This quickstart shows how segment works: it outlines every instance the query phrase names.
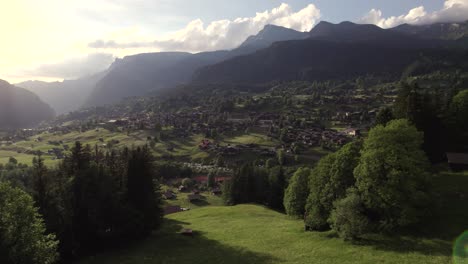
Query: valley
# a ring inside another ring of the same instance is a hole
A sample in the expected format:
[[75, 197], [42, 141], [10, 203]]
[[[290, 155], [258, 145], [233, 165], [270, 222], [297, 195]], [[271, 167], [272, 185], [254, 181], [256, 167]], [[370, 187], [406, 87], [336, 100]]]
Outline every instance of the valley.
[[[321, 21], [320, 11], [312, 4], [294, 14], [287, 3], [251, 18], [219, 20], [204, 26], [201, 20], [194, 20], [184, 29], [157, 40], [141, 36], [153, 31], [129, 28], [112, 31], [106, 38], [70, 45], [88, 53], [87, 57], [42, 65], [37, 62], [6, 76], [20, 80], [13, 85], [0, 79], [0, 264], [103, 263], [325, 263], [468, 263], [468, 16], [463, 15], [468, 9], [466, 0], [446, 0], [440, 11], [415, 8], [406, 16], [383, 18], [380, 10], [374, 9], [359, 21], [334, 23]], [[90, 36], [99, 36], [97, 30], [113, 24], [96, 13], [124, 12], [139, 5], [117, 1], [106, 11], [93, 12], [75, 7], [73, 14], [88, 18]], [[68, 76], [57, 82], [23, 81], [30, 76], [48, 80], [55, 75]], [[163, 27], [159, 20], [151, 15], [152, 26]], [[134, 23], [118, 17], [120, 26]], [[453, 12], [454, 19], [444, 19]], [[27, 59], [17, 57], [18, 64]]]

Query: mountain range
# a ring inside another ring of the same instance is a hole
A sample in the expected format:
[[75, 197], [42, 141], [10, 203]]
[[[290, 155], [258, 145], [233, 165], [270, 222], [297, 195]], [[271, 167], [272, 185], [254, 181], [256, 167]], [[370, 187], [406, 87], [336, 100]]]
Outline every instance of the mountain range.
[[102, 72], [93, 75], [80, 78], [76, 80], [65, 80], [61, 82], [28, 81], [15, 84], [17, 86], [28, 90], [38, 95], [42, 100], [46, 102], [54, 109], [57, 114], [64, 114], [82, 107], [94, 89], [99, 80], [100, 80], [105, 76], [107, 72]]
[[365, 25], [348, 22], [334, 24], [322, 21], [309, 32], [301, 32], [277, 26], [268, 25], [255, 36], [251, 36], [236, 49], [230, 50], [197, 53], [167, 52], [140, 54], [117, 59], [106, 72], [90, 77], [82, 78], [78, 80], [47, 84], [34, 82], [23, 83], [19, 85], [37, 93], [45, 101], [52, 105], [59, 114], [84, 106], [88, 107], [115, 103], [126, 97], [142, 96], [151, 92], [167, 89], [181, 84], [194, 83], [220, 83], [230, 82], [241, 83], [299, 79], [306, 80], [320, 80], [338, 78], [350, 78], [363, 74], [384, 74], [398, 76], [404, 68], [422, 55], [437, 49], [442, 49], [468, 37], [468, 22], [458, 23], [441, 23], [427, 26], [403, 25], [390, 29], [383, 29], [373, 25]]

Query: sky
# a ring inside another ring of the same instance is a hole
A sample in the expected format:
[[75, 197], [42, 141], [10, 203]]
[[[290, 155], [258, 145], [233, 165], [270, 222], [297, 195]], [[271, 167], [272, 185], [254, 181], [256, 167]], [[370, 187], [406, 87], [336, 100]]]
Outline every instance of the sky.
[[383, 28], [390, 28], [403, 23], [418, 24], [428, 24], [436, 22], [457, 22], [468, 20], [468, 0], [264, 0], [66, 0], [0, 0], [0, 32], [2, 36], [0, 43], [0, 78], [13, 83], [32, 79], [48, 81], [74, 79], [104, 70], [117, 58], [145, 52], [174, 51], [196, 52], [235, 48], [249, 36], [258, 33], [266, 24], [273, 24], [301, 31], [309, 31], [322, 20], [337, 23], [343, 21], [375, 24]]

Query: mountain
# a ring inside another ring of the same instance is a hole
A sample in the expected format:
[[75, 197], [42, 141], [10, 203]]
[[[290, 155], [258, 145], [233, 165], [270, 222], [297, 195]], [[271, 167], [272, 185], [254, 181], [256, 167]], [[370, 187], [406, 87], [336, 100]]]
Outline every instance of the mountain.
[[110, 67], [107, 74], [97, 83], [92, 92], [85, 102], [85, 106], [91, 106], [115, 103], [124, 98], [134, 96], [141, 96], [153, 90], [183, 82], [183, 76], [180, 76], [178, 71], [174, 71], [173, 67], [193, 55], [189, 53], [177, 52], [162, 52], [160, 53], [147, 53], [124, 57], [123, 59], [117, 59]]
[[349, 22], [334, 24], [327, 22], [321, 22], [308, 33], [308, 38], [303, 40], [277, 42], [269, 47], [247, 55], [234, 58], [212, 65], [207, 66], [197, 71], [193, 80], [198, 83], [257, 83], [288, 80], [319, 80], [351, 78], [356, 76], [370, 74], [383, 74], [395, 76], [399, 75], [405, 67], [419, 58], [422, 51], [435, 49], [448, 46], [448, 41], [433, 39], [424, 39], [408, 33], [383, 29], [374, 25], [356, 24]]
[[409, 64], [419, 57], [419, 52], [412, 49], [403, 49], [360, 43], [343, 43], [309, 39], [296, 41], [277, 42], [268, 48], [249, 55], [238, 57], [201, 69], [194, 77], [194, 81], [198, 83], [263, 83], [273, 81], [311, 80], [345, 79], [368, 74], [387, 74], [398, 75]]
[[57, 114], [64, 114], [79, 109], [85, 102], [98, 82], [103, 78], [106, 72], [102, 72], [94, 75], [80, 78], [76, 80], [65, 80], [61, 82], [52, 82], [28, 81], [16, 84], [15, 85], [19, 87], [24, 88], [38, 95], [41, 99], [47, 103], [55, 110]]
[[357, 24], [345, 21], [338, 24], [333, 24], [328, 22], [322, 21], [309, 32], [309, 38], [317, 40], [322, 40], [338, 42], [358, 43], [375, 44], [381, 46], [386, 46], [406, 48], [412, 47], [415, 48], [425, 48], [436, 47], [446, 44], [439, 39], [422, 38], [417, 35], [402, 31], [388, 29], [384, 29], [372, 24]]
[[267, 25], [264, 29], [254, 36], [249, 37], [240, 47], [229, 51], [224, 51], [204, 52], [195, 54], [179, 52], [167, 52], [140, 54], [123, 58], [118, 60], [112, 64], [106, 76], [99, 81], [90, 96], [86, 101], [85, 106], [94, 106], [115, 103], [126, 97], [139, 96], [146, 94], [150, 92], [190, 82], [195, 71], [202, 67], [218, 63], [231, 58], [252, 53], [258, 50], [269, 46], [276, 41], [296, 39], [304, 39], [308, 34], [293, 30], [271, 25]]
[[268, 47], [275, 42], [289, 40], [295, 40], [304, 39], [308, 37], [308, 32], [301, 32], [291, 29], [273, 25], [266, 25], [258, 34], [249, 37], [240, 45], [238, 49], [254, 48], [256, 50]]
[[48, 120], [54, 117], [54, 112], [49, 105], [40, 100], [38, 96], [31, 92], [21, 88], [12, 85], [5, 81], [0, 80], [0, 129], [21, 128], [25, 128], [32, 127], [40, 123], [41, 121]]
[[396, 32], [400, 32], [416, 36], [427, 39], [438, 39], [453, 40], [457, 40], [468, 37], [468, 21], [458, 23], [439, 23], [428, 25], [415, 25], [403, 24], [392, 29], [391, 30]]

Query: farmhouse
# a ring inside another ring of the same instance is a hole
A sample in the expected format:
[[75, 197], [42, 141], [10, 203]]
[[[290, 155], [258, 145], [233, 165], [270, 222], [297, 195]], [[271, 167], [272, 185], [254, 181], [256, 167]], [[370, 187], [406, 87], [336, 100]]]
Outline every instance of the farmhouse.
[[361, 134], [361, 130], [359, 129], [353, 128], [349, 128], [343, 131], [343, 133], [347, 135], [352, 136], [354, 137], [362, 135]]

